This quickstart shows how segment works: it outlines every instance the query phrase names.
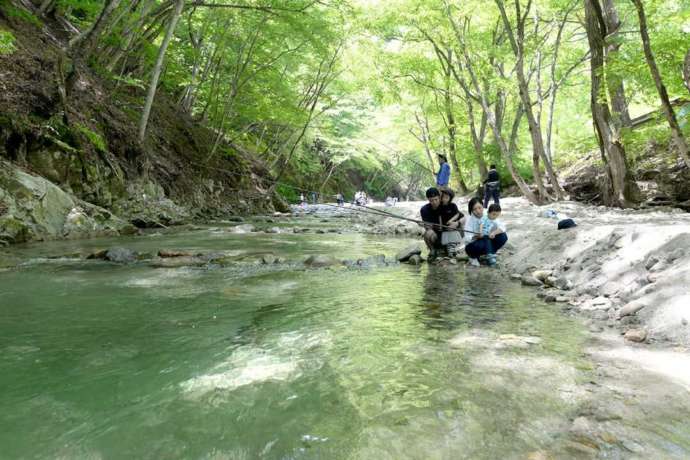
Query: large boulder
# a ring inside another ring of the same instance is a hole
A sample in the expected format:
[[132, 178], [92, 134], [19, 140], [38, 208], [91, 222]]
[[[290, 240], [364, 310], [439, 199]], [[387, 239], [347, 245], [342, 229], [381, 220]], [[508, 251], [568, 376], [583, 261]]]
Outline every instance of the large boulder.
[[8, 162], [0, 160], [0, 239], [12, 243], [16, 243], [34, 240], [47, 240], [65, 238], [80, 238], [104, 235], [114, 235], [129, 229], [129, 225], [105, 209], [79, 200], [44, 178], [26, 173]]
[[419, 244], [414, 244], [407, 247], [396, 254], [396, 260], [400, 262], [405, 262], [409, 260], [413, 255], [420, 255], [422, 251]]
[[166, 196], [162, 186], [154, 182], [142, 180], [128, 182], [125, 198], [113, 203], [113, 209], [118, 215], [127, 216], [131, 223], [138, 228], [158, 228], [171, 225], [179, 225], [188, 220], [190, 216], [188, 210], [178, 205]]

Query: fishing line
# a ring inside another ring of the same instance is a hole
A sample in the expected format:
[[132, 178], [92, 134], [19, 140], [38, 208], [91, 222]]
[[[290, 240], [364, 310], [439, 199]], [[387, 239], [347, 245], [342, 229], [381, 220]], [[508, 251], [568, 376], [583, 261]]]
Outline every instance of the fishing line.
[[[383, 217], [387, 217], [412, 222], [426, 226], [432, 226], [436, 228], [445, 229], [452, 231], [456, 231], [465, 232], [473, 234], [478, 234], [480, 233], [467, 230], [455, 228], [442, 224], [431, 223], [416, 219], [405, 217], [382, 210], [373, 208], [363, 205], [359, 205], [355, 204], [354, 207], [346, 208], [348, 209], [367, 214], [373, 214]], [[299, 187], [293, 185], [278, 181], [261, 178], [262, 181], [276, 185], [280, 185], [297, 191], [320, 195], [319, 192]], [[195, 163], [198, 166], [222, 172], [239, 177], [251, 177], [250, 175], [231, 171], [221, 168]], [[317, 204], [341, 209], [341, 206], [321, 202]]]

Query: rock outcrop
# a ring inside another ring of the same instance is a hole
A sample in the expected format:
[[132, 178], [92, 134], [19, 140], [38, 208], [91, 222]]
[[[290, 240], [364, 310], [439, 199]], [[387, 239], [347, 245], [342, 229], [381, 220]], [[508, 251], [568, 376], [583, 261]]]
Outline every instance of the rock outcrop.
[[105, 235], [115, 235], [134, 231], [132, 226], [105, 209], [80, 200], [44, 178], [25, 172], [8, 162], [0, 160], [0, 240], [10, 243], [19, 243], [34, 240], [49, 240], [65, 238], [82, 238]]

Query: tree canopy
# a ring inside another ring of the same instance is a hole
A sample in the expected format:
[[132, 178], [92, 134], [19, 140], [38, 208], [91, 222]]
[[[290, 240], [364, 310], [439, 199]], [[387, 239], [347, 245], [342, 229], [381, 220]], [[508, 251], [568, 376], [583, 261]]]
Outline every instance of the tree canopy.
[[[208, 148], [208, 159], [242, 148], [266, 163], [274, 179], [329, 194], [365, 189], [374, 195], [418, 196], [438, 168], [436, 153], [448, 155], [453, 169], [453, 188], [473, 192], [485, 177], [488, 164], [497, 164], [505, 182], [514, 184], [533, 203], [564, 198], [559, 175], [563, 167], [594, 151], [605, 168], [609, 179], [607, 203], [625, 206], [634, 201], [635, 188], [628, 170], [648, 138], [670, 141], [669, 160], [688, 163], [688, 109], [682, 107], [690, 88], [690, 3], [667, 0], [239, 0], [44, 0], [33, 5], [36, 14], [65, 19], [76, 28], [65, 51], [71, 59], [65, 75], [65, 98], [81, 65], [87, 65], [123, 87], [137, 88], [141, 97], [139, 141], [145, 145], [150, 107], [160, 90], [175, 98], [179, 112], [211, 127], [216, 138]], [[0, 30], [0, 53], [14, 53], [11, 34]], [[644, 124], [648, 112], [661, 123]], [[294, 191], [283, 187], [279, 191], [293, 198]]]

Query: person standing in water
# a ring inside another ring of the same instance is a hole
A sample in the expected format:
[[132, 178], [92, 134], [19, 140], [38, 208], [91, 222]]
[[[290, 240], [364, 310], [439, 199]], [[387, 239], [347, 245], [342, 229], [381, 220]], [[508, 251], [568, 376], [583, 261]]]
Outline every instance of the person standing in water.
[[496, 204], [501, 204], [499, 203], [500, 197], [500, 177], [496, 168], [496, 165], [492, 164], [487, 174], [487, 177], [483, 183], [484, 187], [484, 196], [483, 207], [487, 208], [490, 199], [493, 198], [493, 202]]
[[439, 171], [436, 175], [436, 183], [437, 187], [448, 187], [450, 179], [450, 175], [451, 171], [446, 156], [439, 153], [438, 158], [440, 165]]

